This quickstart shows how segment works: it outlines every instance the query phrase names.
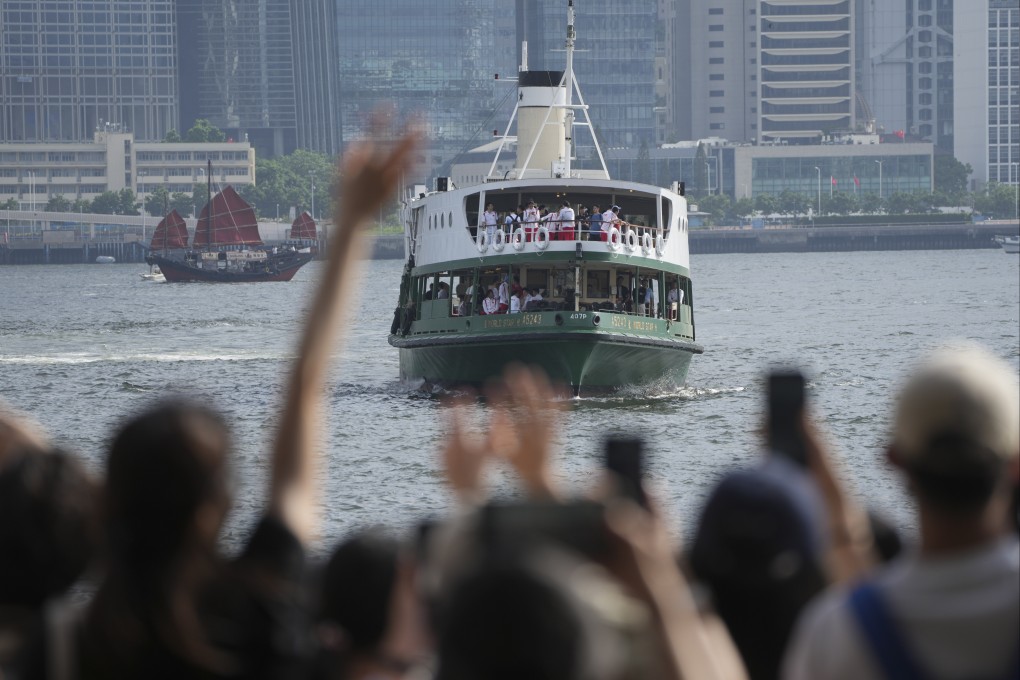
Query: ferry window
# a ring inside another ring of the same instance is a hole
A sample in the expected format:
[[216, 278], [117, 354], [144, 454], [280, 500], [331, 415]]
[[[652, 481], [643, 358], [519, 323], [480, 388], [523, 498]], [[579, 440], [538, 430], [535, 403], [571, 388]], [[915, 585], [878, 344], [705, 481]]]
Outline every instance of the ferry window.
[[564, 298], [568, 296], [568, 291], [570, 291], [571, 297], [574, 289], [574, 270], [571, 268], [567, 269], [554, 269], [553, 276], [552, 288], [549, 292], [551, 297]]
[[468, 229], [470, 230], [479, 224], [479, 216], [481, 212], [480, 205], [481, 193], [474, 193], [465, 197], [464, 208]]
[[448, 219], [448, 223], [451, 228], [454, 224], [453, 213], [451, 210], [449, 213]]
[[672, 210], [672, 201], [667, 198], [668, 197], [662, 196], [661, 203], [662, 225], [660, 225], [663, 229], [668, 230], [671, 224]]
[[440, 214], [440, 227], [445, 227], [445, 216], [444, 214]]
[[609, 270], [593, 271], [588, 270], [587, 273], [587, 278], [585, 290], [586, 297], [591, 298], [608, 299], [610, 294], [609, 287]]
[[528, 269], [525, 274], [525, 286], [529, 289], [538, 288], [544, 290], [548, 289], [549, 273], [549, 269]]

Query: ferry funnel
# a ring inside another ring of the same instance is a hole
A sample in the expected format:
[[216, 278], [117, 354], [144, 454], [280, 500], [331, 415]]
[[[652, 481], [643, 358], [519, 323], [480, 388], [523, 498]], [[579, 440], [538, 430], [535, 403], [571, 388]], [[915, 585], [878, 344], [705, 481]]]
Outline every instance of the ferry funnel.
[[566, 163], [567, 151], [566, 109], [568, 84], [563, 85], [563, 71], [520, 71], [518, 87], [517, 155], [516, 168], [518, 177], [549, 177], [569, 172], [569, 167]]

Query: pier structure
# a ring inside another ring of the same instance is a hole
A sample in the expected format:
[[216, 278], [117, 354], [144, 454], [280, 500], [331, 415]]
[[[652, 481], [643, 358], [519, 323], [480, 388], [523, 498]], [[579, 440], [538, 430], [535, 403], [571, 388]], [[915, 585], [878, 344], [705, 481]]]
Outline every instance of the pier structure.
[[[33, 211], [14, 211], [0, 210], [0, 264], [71, 264], [92, 263], [100, 256], [113, 256], [118, 263], [129, 262], [139, 263], [144, 262], [152, 234], [160, 219], [155, 217]], [[259, 222], [259, 230], [264, 242], [270, 245], [286, 241], [289, 237], [290, 222]], [[189, 237], [195, 233], [196, 221], [193, 217], [184, 220], [189, 230]], [[330, 225], [326, 223], [319, 223], [318, 228], [320, 234], [325, 234]]]

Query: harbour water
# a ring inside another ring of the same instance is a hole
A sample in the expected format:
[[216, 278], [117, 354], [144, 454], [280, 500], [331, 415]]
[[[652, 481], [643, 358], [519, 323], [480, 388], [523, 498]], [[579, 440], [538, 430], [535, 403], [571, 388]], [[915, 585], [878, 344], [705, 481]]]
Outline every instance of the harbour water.
[[[594, 481], [600, 468], [602, 436], [615, 429], [637, 433], [647, 440], [649, 474], [664, 509], [676, 526], [693, 521], [707, 491], [725, 470], [752, 463], [759, 454], [755, 433], [761, 416], [763, 375], [772, 362], [796, 363], [810, 372], [809, 399], [831, 433], [851, 490], [909, 534], [915, 524], [910, 504], [883, 458], [894, 389], [923, 351], [959, 337], [983, 343], [1016, 368], [1020, 363], [1020, 259], [993, 250], [699, 256], [693, 262], [696, 335], [707, 351], [693, 361], [687, 385], [625, 391], [617, 396], [569, 401], [562, 419], [557, 474], [564, 486], [581, 491]], [[322, 263], [312, 263], [288, 283], [217, 285], [148, 283], [140, 280], [141, 265], [0, 266], [0, 398], [40, 420], [60, 445], [79, 452], [89, 467], [99, 472], [108, 438], [122, 417], [164, 396], [180, 392], [211, 400], [231, 421], [235, 437], [235, 506], [223, 541], [234, 547], [262, 506], [268, 451], [295, 337]], [[440, 400], [397, 381], [397, 353], [386, 342], [402, 262], [366, 261], [353, 300], [347, 335], [329, 385], [326, 445], [321, 472], [323, 516], [322, 546], [366, 523], [408, 527], [419, 518], [448, 511], [453, 501], [444, 487], [436, 453], [446, 425]], [[512, 478], [497, 469], [491, 482], [497, 493], [515, 494]], [[475, 426], [485, 428], [485, 406], [476, 408]]]

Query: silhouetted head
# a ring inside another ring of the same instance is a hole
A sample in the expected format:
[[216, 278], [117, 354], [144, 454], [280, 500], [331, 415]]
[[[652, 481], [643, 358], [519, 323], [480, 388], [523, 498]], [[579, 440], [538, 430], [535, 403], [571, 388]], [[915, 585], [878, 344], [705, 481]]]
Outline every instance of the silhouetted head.
[[322, 590], [319, 598], [320, 606], [318, 617], [323, 623], [335, 625], [341, 632], [345, 648], [356, 653], [369, 653], [376, 648], [382, 639], [388, 625], [390, 601], [396, 580], [399, 545], [395, 539], [378, 532], [363, 532], [341, 543], [330, 558], [322, 575]]
[[38, 608], [50, 598], [61, 594], [83, 574], [93, 555], [96, 541], [96, 486], [77, 459], [65, 451], [32, 451], [13, 460], [0, 472], [0, 605], [13, 605]]
[[183, 400], [160, 404], [127, 422], [114, 438], [108, 458], [105, 509], [111, 558], [140, 573], [166, 568], [167, 563], [185, 559], [188, 553], [212, 551], [228, 504], [227, 477], [228, 431], [221, 417], [209, 409]]
[[8, 409], [4, 404], [0, 402], [0, 470], [4, 467], [5, 463], [16, 458], [21, 454], [30, 450], [39, 451], [45, 448], [44, 438], [34, 425], [24, 417]]

